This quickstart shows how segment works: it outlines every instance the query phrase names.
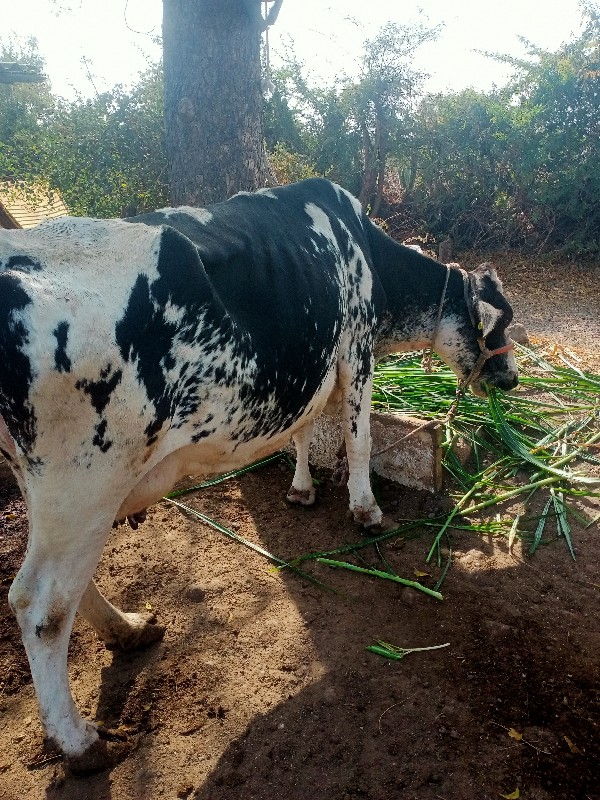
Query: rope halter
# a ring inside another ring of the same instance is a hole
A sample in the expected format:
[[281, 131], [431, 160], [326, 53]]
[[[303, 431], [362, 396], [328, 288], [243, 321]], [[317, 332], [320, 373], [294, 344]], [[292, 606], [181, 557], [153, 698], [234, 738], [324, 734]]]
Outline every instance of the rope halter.
[[[478, 379], [487, 360], [493, 356], [507, 353], [514, 348], [514, 343], [510, 342], [506, 345], [492, 350], [487, 348], [485, 336], [478, 336], [477, 340], [480, 350], [480, 354], [469, 376], [459, 383], [462, 390]], [[443, 306], [445, 301], [451, 268], [446, 264], [446, 274], [430, 345], [424, 351], [422, 363], [423, 369], [427, 372], [432, 372], [432, 357], [442, 318]], [[469, 292], [469, 279], [466, 271], [458, 268], [463, 280], [463, 292], [465, 302], [473, 328], [478, 331], [482, 331], [482, 323], [476, 319], [475, 310]]]

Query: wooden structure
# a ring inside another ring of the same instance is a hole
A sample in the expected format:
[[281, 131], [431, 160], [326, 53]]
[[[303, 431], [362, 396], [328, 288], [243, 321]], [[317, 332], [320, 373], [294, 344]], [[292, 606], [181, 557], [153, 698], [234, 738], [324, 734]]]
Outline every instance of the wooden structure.
[[58, 191], [49, 189], [42, 186], [27, 186], [23, 184], [12, 182], [0, 182], [0, 228], [9, 229], [26, 229], [33, 228], [42, 221], [68, 215], [69, 211]]

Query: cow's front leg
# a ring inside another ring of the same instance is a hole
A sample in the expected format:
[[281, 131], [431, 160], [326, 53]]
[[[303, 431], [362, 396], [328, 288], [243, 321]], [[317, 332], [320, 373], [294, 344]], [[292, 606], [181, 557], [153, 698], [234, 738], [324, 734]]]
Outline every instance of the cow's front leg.
[[349, 471], [348, 484], [350, 499], [350, 508], [355, 521], [369, 528], [382, 522], [382, 513], [371, 490], [369, 473], [371, 442], [370, 429], [370, 409], [373, 379], [372, 370], [368, 376], [357, 376], [346, 363], [338, 370], [343, 397], [342, 410], [343, 429]]
[[48, 524], [41, 522], [35, 508], [30, 513], [30, 542], [25, 559], [9, 591], [9, 602], [17, 617], [30, 666], [41, 717], [47, 737], [64, 753], [71, 768], [76, 772], [102, 769], [116, 761], [131, 748], [131, 742], [101, 738], [95, 725], [80, 716], [73, 700], [69, 685], [67, 663], [69, 639], [76, 611], [85, 589], [90, 582], [107, 536], [101, 530], [110, 530], [111, 518], [86, 528], [85, 519], [71, 520], [64, 535], [57, 534], [58, 524], [53, 524], [51, 512], [47, 514]]
[[309, 467], [309, 450], [314, 431], [314, 420], [312, 420], [292, 435], [296, 451], [296, 466], [293, 481], [287, 496], [287, 500], [292, 503], [308, 506], [315, 504], [316, 494]]
[[81, 616], [93, 627], [100, 638], [109, 648], [114, 647], [124, 650], [129, 650], [145, 647], [163, 638], [165, 630], [164, 626], [155, 624], [155, 616], [130, 612], [123, 612], [108, 601], [99, 590], [94, 581], [90, 582], [80, 602], [78, 610]]

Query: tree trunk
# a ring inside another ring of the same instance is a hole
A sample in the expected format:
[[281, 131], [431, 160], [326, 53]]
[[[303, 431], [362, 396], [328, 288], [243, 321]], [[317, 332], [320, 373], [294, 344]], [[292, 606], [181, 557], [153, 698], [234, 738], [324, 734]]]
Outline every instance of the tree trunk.
[[166, 139], [171, 181], [171, 198], [174, 205], [202, 206], [221, 201], [241, 190], [251, 191], [268, 184], [269, 171], [263, 142], [260, 49], [260, 4], [256, 1], [256, 14], [252, 13], [249, 0], [163, 0], [163, 35]]
[[364, 169], [361, 190], [358, 198], [361, 204], [362, 209], [367, 212], [372, 198], [376, 188], [377, 176], [377, 167], [375, 153], [375, 148], [371, 140], [371, 137], [365, 122], [361, 120], [360, 124], [363, 142], [363, 151]]
[[377, 175], [377, 190], [372, 209], [371, 216], [376, 217], [378, 216], [383, 197], [385, 185], [385, 179], [388, 145], [389, 138], [385, 120], [381, 119], [378, 124], [377, 149], [378, 172]]
[[360, 123], [363, 137], [364, 169], [362, 185], [359, 200], [363, 209], [368, 212], [370, 216], [377, 216], [383, 197], [388, 144], [387, 124], [383, 114], [378, 107], [376, 111], [375, 128], [373, 140], [364, 120]]

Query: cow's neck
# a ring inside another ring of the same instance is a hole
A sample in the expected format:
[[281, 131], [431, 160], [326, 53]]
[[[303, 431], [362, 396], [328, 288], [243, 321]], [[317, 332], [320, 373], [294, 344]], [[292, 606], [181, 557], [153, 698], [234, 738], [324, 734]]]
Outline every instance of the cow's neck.
[[443, 357], [444, 342], [454, 340], [464, 317], [464, 294], [462, 277], [458, 270], [451, 270], [446, 289], [440, 322], [435, 344], [433, 340], [435, 327], [446, 280], [447, 270], [445, 265], [399, 245], [388, 237], [376, 234], [373, 248], [375, 268], [384, 292], [384, 308], [376, 339], [376, 358], [388, 353], [411, 351], [433, 346]]

